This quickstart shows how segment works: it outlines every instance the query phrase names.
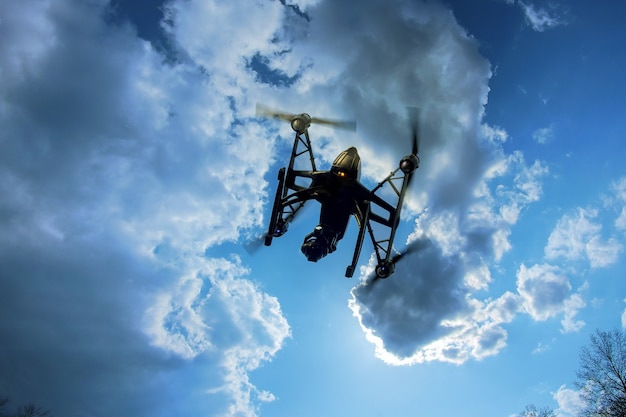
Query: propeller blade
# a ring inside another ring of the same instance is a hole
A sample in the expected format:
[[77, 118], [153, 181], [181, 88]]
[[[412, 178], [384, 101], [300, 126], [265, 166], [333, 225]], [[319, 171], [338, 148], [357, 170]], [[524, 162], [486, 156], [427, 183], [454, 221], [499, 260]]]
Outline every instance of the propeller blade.
[[[275, 118], [283, 120], [290, 121], [300, 115], [298, 114], [286, 113], [262, 104], [258, 103], [256, 105], [256, 117], [263, 117]], [[356, 121], [350, 120], [340, 120], [312, 117], [310, 121], [314, 124], [326, 125], [338, 128], [352, 131], [356, 131]]]
[[243, 246], [247, 253], [252, 256], [253, 255], [262, 247], [264, 246], [265, 239], [268, 233], [264, 233], [260, 235], [250, 239], [250, 240], [243, 244]]
[[401, 252], [395, 255], [392, 259], [393, 262], [396, 263], [403, 258], [408, 254], [416, 253], [423, 249], [427, 246], [427, 241], [418, 239], [412, 242]]
[[[415, 174], [414, 172], [407, 174], [408, 178], [407, 179], [407, 187], [410, 186]], [[411, 191], [407, 189], [407, 193], [409, 193]]]
[[412, 133], [412, 154], [418, 155], [419, 149], [419, 109], [415, 107], [408, 107], [409, 117]]
[[419, 138], [418, 133], [417, 126], [413, 126], [412, 143], [412, 154], [417, 155], [418, 155], [419, 147]]
[[[411, 151], [413, 155], [418, 156], [419, 148], [419, 109], [415, 107], [407, 107], [408, 112], [409, 116], [409, 120], [412, 133], [412, 149]], [[410, 184], [414, 176], [414, 172], [411, 172], [408, 176], [407, 181], [407, 185], [411, 185]]]
[[366, 278], [365, 283], [365, 288], [368, 292], [371, 291], [375, 283], [381, 280], [375, 273], [372, 273]]
[[283, 112], [269, 107], [259, 103], [256, 103], [256, 117], [263, 117], [276, 118], [288, 121], [291, 121], [296, 115]]
[[[424, 239], [417, 239], [409, 244], [403, 251], [397, 254], [390, 259], [395, 264], [404, 258], [408, 254], [416, 253], [424, 249], [429, 245], [429, 241]], [[371, 289], [376, 282], [381, 280], [374, 270], [365, 280], [365, 285], [368, 291]]]
[[356, 121], [340, 120], [328, 119], [313, 117], [311, 120], [312, 123], [317, 124], [329, 125], [334, 127], [351, 131], [356, 131]]

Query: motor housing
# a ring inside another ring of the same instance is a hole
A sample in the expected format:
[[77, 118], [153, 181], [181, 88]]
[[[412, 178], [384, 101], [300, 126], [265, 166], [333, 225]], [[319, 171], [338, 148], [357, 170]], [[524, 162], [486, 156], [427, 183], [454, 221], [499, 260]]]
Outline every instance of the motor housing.
[[311, 117], [308, 113], [303, 113], [298, 115], [291, 119], [291, 126], [293, 130], [299, 133], [302, 133], [308, 129], [311, 123]]
[[382, 260], [376, 267], [375, 271], [377, 276], [380, 278], [388, 278], [394, 272], [395, 268], [395, 264], [390, 260]]
[[403, 157], [398, 165], [403, 173], [408, 174], [413, 173], [419, 166], [420, 161], [417, 155], [411, 154]]

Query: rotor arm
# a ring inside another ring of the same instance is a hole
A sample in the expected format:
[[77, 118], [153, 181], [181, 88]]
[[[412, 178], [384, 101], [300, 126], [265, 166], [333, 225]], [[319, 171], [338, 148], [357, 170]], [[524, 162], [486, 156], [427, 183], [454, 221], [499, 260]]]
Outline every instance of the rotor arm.
[[302, 131], [304, 132], [296, 131], [294, 139], [294, 143], [292, 149], [288, 170], [293, 171], [296, 160], [303, 159], [302, 156], [305, 155], [309, 160], [311, 167], [311, 171], [315, 172], [317, 170], [316, 167], [308, 130]]
[[[289, 164], [287, 168], [281, 168], [278, 175], [279, 184], [277, 188], [268, 230], [265, 240], [265, 246], [271, 246], [272, 238], [280, 236], [286, 232], [288, 225], [307, 200], [314, 198], [309, 187], [296, 183], [297, 178], [311, 179], [316, 171], [316, 167], [308, 132], [306, 128], [303, 130], [296, 130], [291, 154]], [[302, 159], [308, 159], [312, 170], [295, 170], [294, 167], [296, 160], [300, 161]]]
[[268, 228], [268, 231], [265, 237], [265, 241], [264, 242], [265, 246], [270, 246], [272, 241], [273, 237], [282, 235], [282, 233], [278, 234], [276, 233], [279, 220], [280, 218], [282, 221], [282, 215], [284, 208], [281, 204], [281, 197], [283, 193], [285, 178], [285, 169], [284, 167], [279, 170], [278, 179], [279, 183], [276, 191]]
[[[392, 172], [374, 188], [370, 192], [370, 202], [383, 210], [385, 214], [369, 213], [366, 225], [375, 251], [378, 263], [376, 270], [376, 274], [381, 278], [385, 278], [392, 274], [394, 269], [394, 262], [392, 258], [393, 243], [400, 220], [401, 210], [408, 185], [414, 172], [406, 172], [399, 168]], [[389, 185], [397, 197], [395, 206], [391, 204], [375, 193], [382, 189], [385, 185]], [[383, 231], [377, 231], [379, 236], [375, 235], [372, 222], [384, 226]], [[384, 236], [380, 236], [381, 232]]]

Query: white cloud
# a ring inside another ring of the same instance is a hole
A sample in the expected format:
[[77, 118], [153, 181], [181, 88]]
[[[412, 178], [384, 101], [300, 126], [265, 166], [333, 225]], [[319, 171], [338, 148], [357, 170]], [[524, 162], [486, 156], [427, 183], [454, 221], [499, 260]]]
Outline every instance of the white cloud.
[[564, 316], [561, 322], [563, 333], [577, 332], [585, 325], [584, 321], [576, 319], [577, 314], [586, 304], [579, 293], [571, 293], [572, 288], [569, 279], [560, 268], [547, 264], [537, 264], [529, 268], [522, 264], [517, 272], [517, 290], [522, 300], [521, 304], [523, 308], [534, 320], [543, 321], [561, 314]]
[[578, 413], [584, 408], [584, 402], [578, 391], [567, 388], [565, 385], [561, 385], [557, 391], [552, 393], [553, 398], [555, 399], [559, 407], [557, 410], [555, 410], [557, 417], [573, 417], [579, 415]]
[[[271, 392], [259, 389], [249, 381], [249, 373], [259, 367], [263, 362], [271, 359], [282, 347], [283, 342], [290, 334], [289, 325], [283, 316], [277, 299], [262, 292], [251, 282], [228, 273], [224, 276], [224, 270], [212, 267], [210, 277], [214, 290], [209, 293], [207, 298], [208, 304], [212, 298], [223, 306], [226, 314], [216, 314], [215, 306], [202, 306], [206, 316], [213, 317], [228, 317], [226, 323], [211, 322], [216, 336], [220, 336], [220, 351], [224, 351], [221, 363], [226, 372], [225, 383], [219, 390], [233, 397], [227, 416], [256, 416], [258, 402], [270, 402], [275, 398]], [[222, 260], [218, 263], [230, 269], [229, 264]], [[230, 333], [228, 337], [223, 336]]]
[[579, 294], [574, 294], [564, 301], [564, 317], [561, 322], [562, 326], [562, 333], [570, 333], [579, 331], [586, 323], [582, 320], [576, 320], [575, 318], [579, 310], [587, 305]]
[[595, 268], [611, 266], [618, 260], [620, 254], [623, 250], [623, 245], [614, 238], [610, 238], [604, 242], [600, 236], [593, 236], [586, 245], [587, 258], [588, 257], [591, 267]]
[[527, 166], [523, 163], [523, 159], [521, 153], [517, 152], [513, 154], [513, 156], [518, 164], [520, 164], [522, 168], [516, 176], [514, 180], [515, 187], [522, 192], [518, 200], [522, 200], [521, 202], [526, 204], [538, 201], [540, 199], [542, 192], [542, 188], [540, 179], [547, 174], [549, 170], [543, 162], [535, 160], [532, 165]]
[[[458, 151], [457, 139], [441, 142], [437, 154], [430, 157], [438, 161], [435, 167], [417, 173], [416, 182], [423, 175], [440, 185], [424, 193], [422, 203], [429, 208], [421, 212], [409, 241], [417, 241], [422, 251], [407, 256], [397, 268], [393, 278], [369, 290], [365, 285], [353, 288], [350, 305], [369, 341], [376, 345], [376, 355], [388, 363], [399, 365], [435, 360], [461, 363], [471, 358], [478, 359], [498, 353], [506, 344], [507, 333], [501, 324], [512, 321], [520, 307], [520, 297], [509, 292], [494, 300], [482, 302], [475, 298], [475, 292], [487, 290], [492, 279], [489, 262], [499, 260], [511, 247], [509, 240], [511, 226], [516, 223], [523, 209], [540, 198], [542, 193], [541, 179], [549, 171], [539, 160], [528, 165], [520, 151], [506, 157], [500, 147], [507, 136], [503, 129], [482, 127], [482, 136], [471, 134], [468, 127], [465, 149], [471, 151]], [[361, 273], [365, 276], [373, 270], [372, 264]], [[448, 110], [453, 118], [457, 107], [453, 106]], [[478, 106], [474, 110], [478, 118], [483, 108]], [[427, 123], [423, 130], [436, 129]], [[424, 166], [429, 157], [425, 156], [421, 159]]]
[[487, 315], [488, 319], [495, 323], [508, 323], [512, 321], [520, 309], [521, 305], [519, 296], [507, 291], [500, 297], [492, 301], [485, 303], [484, 311]]
[[507, 141], [509, 137], [505, 129], [497, 126], [491, 126], [487, 124], [482, 124], [481, 129], [483, 137], [490, 141], [495, 142], [503, 143]]
[[[493, 197], [490, 190], [482, 193], [487, 196], [486, 201], [489, 205], [494, 205], [493, 210], [497, 210], [497, 214], [493, 213], [490, 216], [510, 225], [517, 223], [522, 210], [530, 204], [538, 201], [543, 193], [541, 179], [550, 172], [542, 161], [534, 161], [531, 165], [527, 164], [522, 153], [515, 150], [513, 153], [498, 160], [496, 165], [486, 173], [484, 185], [497, 184], [494, 188]], [[498, 247], [502, 248], [498, 257], [510, 249], [508, 242], [508, 228], [501, 228], [497, 235], [501, 243]]]
[[[171, 2], [174, 40], [182, 60], [170, 64], [148, 44], [138, 39], [128, 25], [110, 25], [101, 20], [107, 3], [68, 1], [0, 3], [0, 37], [13, 40], [0, 45], [0, 66], [7, 87], [0, 92], [0, 191], [5, 196], [0, 202], [0, 271], [4, 311], [12, 311], [5, 335], [12, 343], [2, 345], [3, 387], [10, 378], [15, 401], [39, 399], [57, 414], [82, 414], [101, 411], [99, 415], [196, 415], [189, 400], [194, 393], [178, 388], [188, 378], [206, 387], [221, 386], [219, 404], [225, 414], [255, 416], [260, 403], [273, 399], [270, 392], [255, 388], [248, 373], [273, 357], [290, 332], [277, 300], [254, 285], [239, 262], [207, 258], [206, 250], [221, 242], [236, 240], [244, 229], [260, 224], [267, 194], [264, 176], [272, 162], [274, 131], [250, 119], [243, 130], [239, 110], [249, 106], [247, 92], [258, 89], [253, 74], [246, 70], [246, 58], [260, 50], [264, 53], [279, 48], [267, 38], [282, 27], [280, 2], [245, 4], [246, 16], [255, 16], [263, 25], [242, 28], [240, 18], [225, 10], [218, 25], [205, 25], [213, 16], [206, 3]], [[217, 36], [224, 26], [239, 28], [226, 48], [203, 37], [204, 33]], [[60, 374], [66, 375], [63, 388], [75, 392], [74, 400], [41, 382]], [[46, 353], [17, 347], [46, 346]], [[146, 397], [163, 399], [149, 404]], [[30, 376], [17, 379], [18, 371]], [[231, 1], [234, 10], [243, 10]]]
[[18, 82], [23, 80], [27, 75], [39, 70], [42, 61], [58, 41], [54, 24], [48, 19], [48, 15], [53, 9], [51, 2], [43, 1], [29, 3], [29, 7], [11, 7], [7, 3], [0, 9], [2, 16], [1, 31], [4, 39], [11, 39], [11, 42], [4, 42], [0, 47], [0, 55], [2, 63], [2, 75], [5, 81]]
[[535, 348], [532, 352], [534, 354], [539, 354], [544, 352], [550, 349], [550, 346], [542, 343], [540, 342]]
[[519, 293], [523, 300], [523, 306], [530, 316], [536, 320], [542, 321], [554, 316], [563, 311], [565, 302], [571, 290], [571, 285], [567, 277], [556, 267], [547, 264], [535, 265], [529, 268], [522, 264], [517, 274], [517, 288]]
[[[587, 287], [587, 282], [575, 293], [571, 293], [571, 284], [565, 273], [566, 269], [575, 274], [576, 268], [561, 267], [548, 264], [541, 264], [528, 268], [523, 264], [518, 272], [518, 291], [523, 298], [526, 311], [536, 320], [544, 320], [562, 313], [561, 328], [562, 333], [577, 332], [585, 325], [584, 321], [576, 318], [580, 310], [586, 306], [582, 293]], [[616, 263], [623, 249], [623, 245], [616, 237], [603, 238], [602, 233], [603, 226], [601, 222], [604, 213], [594, 208], [578, 208], [572, 213], [563, 215], [550, 235], [544, 250], [546, 259], [552, 261], [574, 262], [584, 260], [588, 262], [591, 268], [608, 267]], [[613, 183], [611, 187], [614, 195], [603, 198], [605, 209], [609, 210], [614, 209], [621, 210], [621, 180]], [[594, 297], [591, 304], [597, 306], [600, 301]]]
[[[448, 264], [447, 270], [437, 271], [437, 267], [414, 258], [405, 262], [417, 262], [410, 269], [410, 291], [403, 283], [389, 291], [394, 294], [400, 289], [407, 299], [399, 304], [398, 308], [421, 311], [427, 311], [432, 308], [422, 302], [417, 303], [412, 297], [413, 291], [421, 293], [428, 298], [431, 291], [436, 294], [451, 294], [453, 303], [446, 307], [450, 319], [444, 319], [445, 311], [428, 319], [436, 326], [438, 319], [442, 319], [440, 338], [431, 345], [426, 345], [405, 361], [442, 360], [461, 362], [471, 357], [478, 358], [495, 353], [504, 346], [506, 332], [497, 325], [510, 322], [520, 309], [520, 298], [509, 291], [494, 301], [481, 303], [470, 297], [473, 291], [487, 289], [492, 277], [482, 257], [498, 259], [511, 247], [507, 239], [509, 227], [517, 221], [517, 215], [513, 218], [494, 214], [494, 208], [501, 204], [499, 212], [506, 213], [506, 208], [514, 205], [520, 210], [529, 203], [537, 200], [540, 194], [539, 177], [545, 173], [538, 163], [529, 168], [525, 165], [520, 154], [509, 159], [508, 167], [499, 171], [500, 175], [494, 176], [494, 171], [487, 169], [484, 181], [491, 182], [507, 173], [513, 177], [515, 186], [505, 190], [501, 188], [495, 198], [487, 190], [477, 194], [478, 200], [468, 207], [468, 213], [460, 218], [449, 212], [436, 215], [426, 212], [420, 216], [416, 233], [409, 239], [430, 237], [442, 259], [442, 264]], [[488, 334], [496, 338], [491, 345], [483, 338]], [[416, 280], [416, 275], [423, 275], [428, 281]], [[435, 259], [435, 254], [421, 255], [431, 260]], [[397, 320], [389, 310], [389, 317], [384, 320]], [[416, 341], [421, 339], [421, 334], [413, 332]], [[441, 285], [430, 286], [427, 281], [436, 282]], [[446, 328], [455, 329], [446, 336]], [[382, 319], [379, 311], [376, 319]], [[409, 314], [422, 314], [415, 311]], [[388, 296], [379, 294], [383, 298]]]
[[537, 7], [531, 4], [527, 4], [519, 0], [518, 4], [524, 13], [527, 24], [534, 30], [540, 32], [562, 25], [567, 24], [567, 20], [564, 13], [558, 7], [551, 5], [549, 9]]
[[598, 215], [598, 210], [580, 208], [572, 215], [566, 214], [560, 219], [549, 237], [545, 249], [546, 259], [554, 259], [563, 258], [570, 261], [582, 259], [587, 259], [592, 267], [606, 267], [615, 263], [624, 247], [615, 238], [603, 239], [600, 234], [602, 225], [593, 221]]
[[620, 230], [626, 231], [626, 176], [616, 181], [611, 185], [611, 189], [614, 193], [613, 199], [619, 214], [615, 222], [615, 227]]
[[532, 133], [532, 137], [537, 143], [541, 144], [545, 144], [549, 142], [554, 139], [554, 126], [550, 125], [552, 126], [541, 128], [536, 130]]
[[256, 2], [246, 13], [242, 13], [242, 4], [236, 1], [227, 3], [211, 0], [199, 2], [173, 2], [166, 4], [166, 14], [172, 25], [166, 26], [179, 45], [193, 61], [207, 69], [209, 77], [214, 77], [216, 82], [223, 88], [228, 95], [241, 93], [237, 90], [247, 87], [238, 82], [231, 83], [230, 88], [225, 85], [229, 80], [238, 80], [245, 76], [246, 69], [245, 61], [258, 53], [265, 55], [277, 53], [289, 46], [283, 42], [271, 42], [275, 38], [280, 39], [285, 10], [280, 2]]
[[147, 310], [145, 319], [148, 324], [148, 333], [156, 346], [187, 359], [206, 353], [216, 358], [224, 373], [223, 384], [208, 390], [212, 394], [223, 394], [230, 400], [224, 415], [254, 417], [258, 411], [259, 402], [269, 402], [275, 398], [271, 392], [259, 389], [250, 381], [249, 373], [274, 356], [282, 347], [284, 340], [290, 336], [290, 328], [282, 313], [277, 299], [262, 292], [251, 281], [241, 278], [248, 273], [240, 264], [239, 260], [229, 261], [222, 259], [200, 259], [195, 267], [186, 267], [181, 270], [191, 270], [191, 274], [176, 283], [175, 290], [162, 292], [156, 299], [160, 300]]
[[[371, 286], [363, 285], [355, 287], [352, 291], [353, 298], [349, 305], [358, 319], [369, 341], [376, 345], [376, 355], [387, 363], [398, 365], [411, 364], [434, 360], [457, 363], [462, 363], [471, 358], [479, 359], [496, 354], [506, 345], [507, 332], [501, 325], [512, 321], [520, 309], [521, 297], [509, 292], [494, 300], [480, 301], [472, 297], [474, 291], [485, 288], [490, 279], [488, 269], [484, 277], [476, 278], [477, 270], [472, 267], [473, 261], [456, 253], [447, 255], [431, 241], [422, 236], [417, 238], [420, 250], [399, 264], [392, 279]], [[372, 273], [373, 261], [364, 273]]]

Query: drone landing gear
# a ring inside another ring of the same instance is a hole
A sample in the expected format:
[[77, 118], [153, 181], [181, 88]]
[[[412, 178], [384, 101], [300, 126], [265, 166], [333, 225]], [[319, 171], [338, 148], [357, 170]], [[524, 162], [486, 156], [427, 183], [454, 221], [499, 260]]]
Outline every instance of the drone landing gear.
[[264, 246], [270, 246], [274, 237], [279, 237], [287, 231], [288, 224], [282, 220], [281, 199], [283, 192], [285, 180], [285, 168], [281, 168], [278, 174], [278, 178], [279, 183], [277, 188], [273, 205], [271, 218], [269, 228], [265, 238]]

